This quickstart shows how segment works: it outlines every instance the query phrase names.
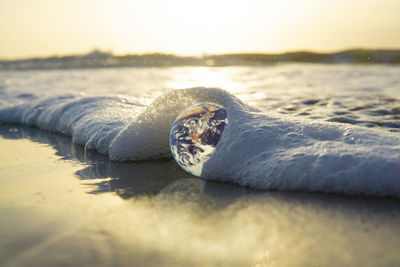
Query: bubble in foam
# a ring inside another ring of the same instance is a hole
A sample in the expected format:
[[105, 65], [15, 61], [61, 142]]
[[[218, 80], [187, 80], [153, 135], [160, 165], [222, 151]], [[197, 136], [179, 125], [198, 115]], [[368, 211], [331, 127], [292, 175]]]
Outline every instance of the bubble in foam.
[[200, 176], [204, 165], [214, 151], [223, 133], [225, 127], [228, 122], [226, 109], [222, 106], [214, 103], [201, 103], [190, 106], [186, 109], [175, 119], [170, 132], [170, 146], [173, 156], [179, 165], [188, 172], [194, 175]]

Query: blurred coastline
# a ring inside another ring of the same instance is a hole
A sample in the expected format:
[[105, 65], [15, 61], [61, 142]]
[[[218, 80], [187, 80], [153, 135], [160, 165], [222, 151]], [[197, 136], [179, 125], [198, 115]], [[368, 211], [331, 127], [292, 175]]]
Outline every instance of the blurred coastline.
[[385, 50], [383, 49], [353, 49], [330, 53], [320, 53], [308, 51], [299, 51], [275, 54], [265, 53], [240, 53], [194, 56], [181, 56], [177, 55], [160, 53], [138, 54], [116, 55], [110, 52], [95, 50], [82, 55], [54, 56], [12, 60], [0, 60], [0, 70], [23, 70], [46, 69], [98, 68], [131, 67], [164, 67], [187, 66], [259, 66], [284, 63], [312, 63], [335, 64], [400, 64], [400, 49]]

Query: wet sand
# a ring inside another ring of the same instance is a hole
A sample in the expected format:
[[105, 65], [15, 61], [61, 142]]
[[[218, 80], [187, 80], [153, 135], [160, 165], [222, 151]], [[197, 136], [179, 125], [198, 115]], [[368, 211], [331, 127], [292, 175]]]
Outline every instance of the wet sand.
[[133, 162], [112, 162], [105, 156], [72, 143], [69, 137], [32, 128], [12, 125], [0, 125], [0, 266], [346, 266], [400, 266], [400, 200], [389, 198], [375, 198], [293, 192], [260, 192], [233, 185], [201, 180], [186, 173], [172, 160]]

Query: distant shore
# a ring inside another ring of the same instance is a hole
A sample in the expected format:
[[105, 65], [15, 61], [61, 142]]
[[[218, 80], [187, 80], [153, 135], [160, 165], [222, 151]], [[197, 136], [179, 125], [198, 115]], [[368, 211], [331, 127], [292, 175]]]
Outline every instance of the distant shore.
[[0, 60], [0, 70], [23, 70], [46, 69], [98, 68], [123, 67], [162, 67], [187, 66], [258, 66], [283, 63], [287, 62], [300, 63], [315, 63], [336, 64], [340, 63], [357, 64], [400, 64], [400, 49], [390, 50], [354, 49], [331, 53], [319, 53], [307, 51], [300, 51], [275, 54], [259, 53], [239, 53], [212, 55], [194, 56], [181, 56], [170, 54], [153, 53], [149, 54], [141, 54], [113, 55], [112, 53], [95, 50], [85, 55], [54, 56], [50, 57], [22, 59], [16, 60]]

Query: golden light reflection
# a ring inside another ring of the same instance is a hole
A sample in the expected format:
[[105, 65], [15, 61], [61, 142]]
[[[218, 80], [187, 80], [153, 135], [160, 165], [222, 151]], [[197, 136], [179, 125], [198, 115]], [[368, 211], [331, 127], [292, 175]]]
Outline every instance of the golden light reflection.
[[[250, 82], [244, 81], [249, 78], [243, 68], [233, 67], [228, 68], [208, 67], [200, 67], [196, 68], [190, 67], [192, 68], [175, 68], [172, 75], [171, 73], [172, 80], [165, 85], [169, 88], [181, 88], [179, 89], [194, 87], [218, 87], [229, 91], [234, 94], [242, 100], [251, 105], [256, 100], [264, 99], [266, 96], [264, 92], [255, 91], [250, 89], [249, 86]], [[257, 84], [257, 79], [252, 83]]]
[[232, 72], [227, 72], [227, 70], [215, 68], [205, 67], [200, 67], [198, 68], [177, 68], [173, 76], [173, 80], [167, 84], [168, 87], [173, 88], [186, 88], [202, 86], [205, 87], [215, 87], [228, 88], [234, 92], [238, 90], [238, 88], [243, 87], [243, 84], [232, 80]]

